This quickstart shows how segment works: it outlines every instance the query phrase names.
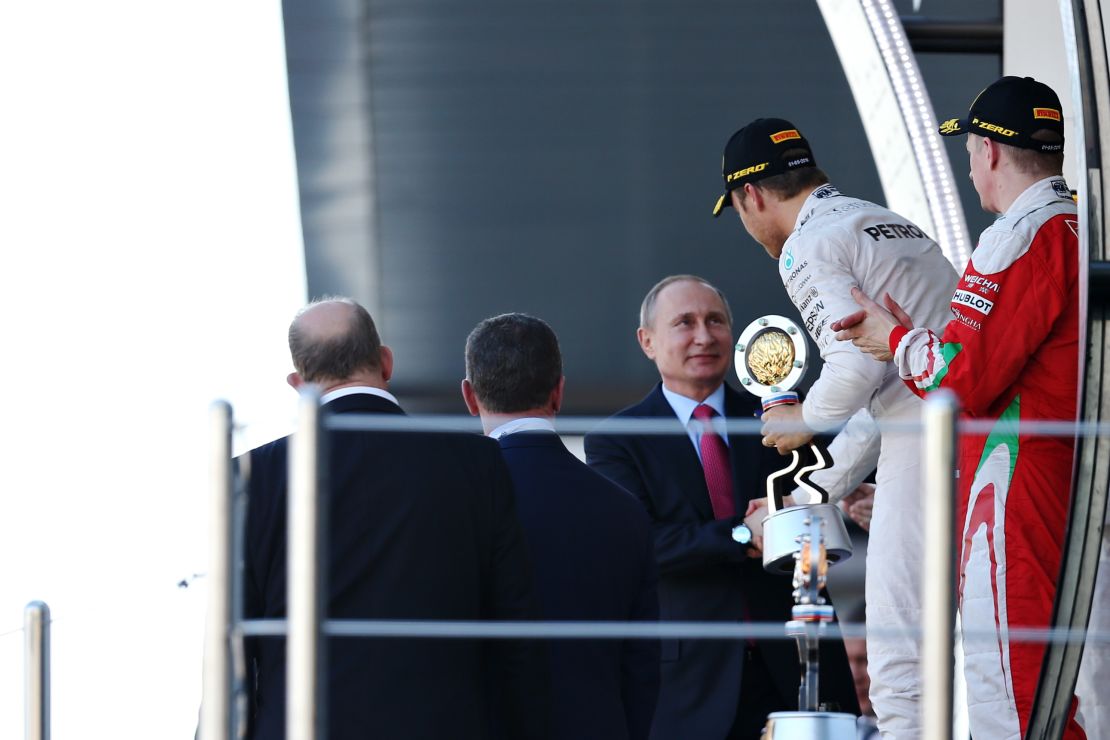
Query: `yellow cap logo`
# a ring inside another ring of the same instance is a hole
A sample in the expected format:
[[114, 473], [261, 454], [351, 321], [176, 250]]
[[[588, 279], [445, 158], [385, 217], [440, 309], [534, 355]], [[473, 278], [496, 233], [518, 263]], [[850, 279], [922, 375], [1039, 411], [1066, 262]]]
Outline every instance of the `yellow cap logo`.
[[1007, 137], [1012, 137], [1017, 135], [1017, 132], [996, 124], [976, 119], [973, 122], [981, 129], [994, 132]]
[[732, 173], [727, 176], [726, 180], [727, 184], [751, 174], [759, 172], [767, 168], [769, 162], [760, 163]]
[[778, 132], [770, 135], [770, 139], [774, 144], [778, 144], [788, 140], [801, 138], [800, 133], [795, 129], [791, 129]]
[[1043, 108], [1035, 107], [1033, 110], [1033, 115], [1035, 119], [1046, 119], [1056, 121], [1058, 122], [1062, 120], [1061, 112], [1055, 109], [1049, 108]]
[[940, 134], [948, 134], [955, 133], [959, 131], [958, 119], [953, 118], [945, 121], [940, 125], [939, 130]]

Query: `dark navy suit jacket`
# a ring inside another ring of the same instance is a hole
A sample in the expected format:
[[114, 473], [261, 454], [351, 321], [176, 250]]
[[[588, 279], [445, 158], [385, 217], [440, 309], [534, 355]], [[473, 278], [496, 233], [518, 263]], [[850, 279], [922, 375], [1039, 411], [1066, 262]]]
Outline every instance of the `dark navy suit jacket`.
[[[658, 619], [657, 578], [649, 519], [634, 497], [572, 456], [555, 433], [528, 431], [505, 435], [499, 440], [514, 483], [518, 512], [535, 569], [537, 588], [544, 618], [554, 620], [630, 621]], [[550, 640], [555, 737], [570, 740], [643, 740], [648, 737], [659, 688], [659, 642], [654, 640]]]
[[[608, 434], [603, 427], [585, 438], [588, 464], [634, 494], [647, 511], [653, 523], [656, 555], [660, 570], [660, 613], [663, 620], [783, 622], [790, 619], [793, 604], [791, 578], [764, 572], [761, 560], [749, 561], [745, 548], [731, 540], [731, 527], [740, 522], [750, 499], [763, 497], [765, 476], [787, 462], [752, 436], [729, 435], [737, 517], [715, 521], [701, 463], [684, 427], [680, 423], [658, 384], [642, 401], [617, 413], [616, 418], [673, 419], [676, 433], [669, 435]], [[759, 641], [758, 646], [780, 696], [789, 699], [788, 705], [748, 707], [741, 704], [740, 689], [745, 653], [744, 641], [666, 640], [662, 642], [662, 684], [652, 736], [659, 739], [727, 737], [739, 710], [761, 712], [795, 709], [800, 677], [797, 652], [793, 643], [781, 640]], [[838, 705], [841, 711], [859, 712], [843, 642], [825, 641], [821, 657], [821, 699]], [[758, 406], [756, 400], [725, 386], [725, 412], [728, 419], [752, 418]]]
[[[479, 435], [334, 431], [328, 434], [330, 491], [327, 501], [330, 518], [327, 611], [329, 618], [434, 619], [462, 620], [535, 618], [532, 570], [516, 513], [509, 475], [496, 443]], [[345, 637], [328, 639], [328, 737], [334, 739], [488, 738], [494, 721], [509, 737], [548, 738], [550, 730], [550, 676], [543, 645], [532, 640], [370, 639]], [[249, 618], [284, 618], [286, 610], [287, 437], [251, 451], [245, 554], [244, 614]], [[247, 641], [248, 665], [253, 669], [251, 738], [270, 740], [284, 738], [285, 686], [284, 638], [255, 638]], [[326, 413], [401, 414], [401, 409], [386, 399], [365, 393], [338, 398], [324, 406]]]

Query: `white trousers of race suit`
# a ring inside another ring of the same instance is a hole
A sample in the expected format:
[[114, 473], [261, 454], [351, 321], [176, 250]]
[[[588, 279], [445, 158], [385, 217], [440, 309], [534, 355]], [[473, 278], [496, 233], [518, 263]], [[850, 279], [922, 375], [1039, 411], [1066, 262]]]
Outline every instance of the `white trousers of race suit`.
[[[920, 736], [920, 645], [915, 636], [921, 628], [921, 589], [924, 558], [922, 525], [920, 424], [922, 402], [904, 386], [895, 373], [889, 372], [880, 390], [872, 397], [866, 414], [857, 412], [829, 446], [834, 467], [814, 473], [811, 480], [827, 490], [833, 502], [851, 492], [877, 465], [876, 488], [868, 541], [865, 582], [868, 669], [870, 680], [870, 696], [883, 737], [911, 740]], [[874, 424], [882, 427], [881, 437]]]
[[[920, 737], [920, 644], [916, 637], [922, 625], [921, 593], [924, 558], [921, 451], [922, 438], [918, 424], [921, 418], [922, 401], [899, 382], [885, 384], [871, 401], [870, 412], [880, 425], [895, 424], [898, 428], [882, 427], [874, 504], [867, 551], [865, 585], [868, 670], [871, 680], [870, 695], [882, 737], [909, 740]], [[905, 635], [891, 634], [904, 631]]]

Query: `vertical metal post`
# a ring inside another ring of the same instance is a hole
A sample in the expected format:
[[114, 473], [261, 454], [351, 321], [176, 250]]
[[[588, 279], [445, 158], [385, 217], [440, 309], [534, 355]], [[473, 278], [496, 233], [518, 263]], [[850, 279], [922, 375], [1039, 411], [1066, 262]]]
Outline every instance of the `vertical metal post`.
[[50, 610], [46, 603], [34, 600], [25, 607], [24, 618], [25, 646], [25, 740], [50, 740]]
[[954, 521], [957, 400], [952, 393], [942, 390], [930, 395], [923, 405], [923, 461], [924, 543], [925, 551], [922, 593], [923, 615], [922, 673], [923, 688], [921, 704], [924, 740], [950, 740], [952, 733], [953, 711], [954, 632], [955, 552]]
[[302, 391], [298, 406], [298, 425], [292, 440], [290, 455], [288, 527], [288, 581], [287, 694], [286, 737], [290, 740], [313, 740], [326, 737], [326, 646], [322, 638], [322, 621], [326, 599], [326, 464], [327, 457], [318, 389], [307, 385]]
[[203, 664], [203, 680], [200, 728], [200, 740], [230, 740], [232, 732], [232, 672], [231, 649], [233, 561], [232, 542], [232, 508], [233, 500], [231, 447], [232, 425], [232, 408], [226, 401], [215, 401], [209, 408], [209, 526], [208, 599]]

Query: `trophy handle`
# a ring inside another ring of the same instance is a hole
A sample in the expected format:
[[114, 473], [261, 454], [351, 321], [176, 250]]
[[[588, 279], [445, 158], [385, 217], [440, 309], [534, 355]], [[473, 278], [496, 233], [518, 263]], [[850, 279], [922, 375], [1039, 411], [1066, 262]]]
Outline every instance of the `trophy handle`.
[[792, 451], [789, 465], [769, 475], [766, 480], [766, 495], [768, 502], [768, 516], [784, 508], [784, 498], [790, 495], [796, 486], [806, 492], [808, 500], [804, 502], [794, 502], [798, 504], [828, 504], [829, 496], [825, 489], [810, 480], [811, 473], [831, 467], [833, 460], [825, 445], [814, 440], [807, 445]]
[[802, 449], [801, 462], [793, 478], [795, 485], [808, 493], [809, 503], [816, 503], [827, 504], [829, 500], [828, 492], [819, 485], [810, 480], [811, 473], [828, 468], [833, 465], [834, 461], [826, 446], [822, 443], [815, 440]]
[[791, 452], [791, 462], [784, 468], [769, 475], [766, 480], [766, 493], [768, 504], [768, 515], [773, 515], [784, 507], [783, 499], [792, 492], [795, 475], [802, 461], [802, 457], [797, 449]]

